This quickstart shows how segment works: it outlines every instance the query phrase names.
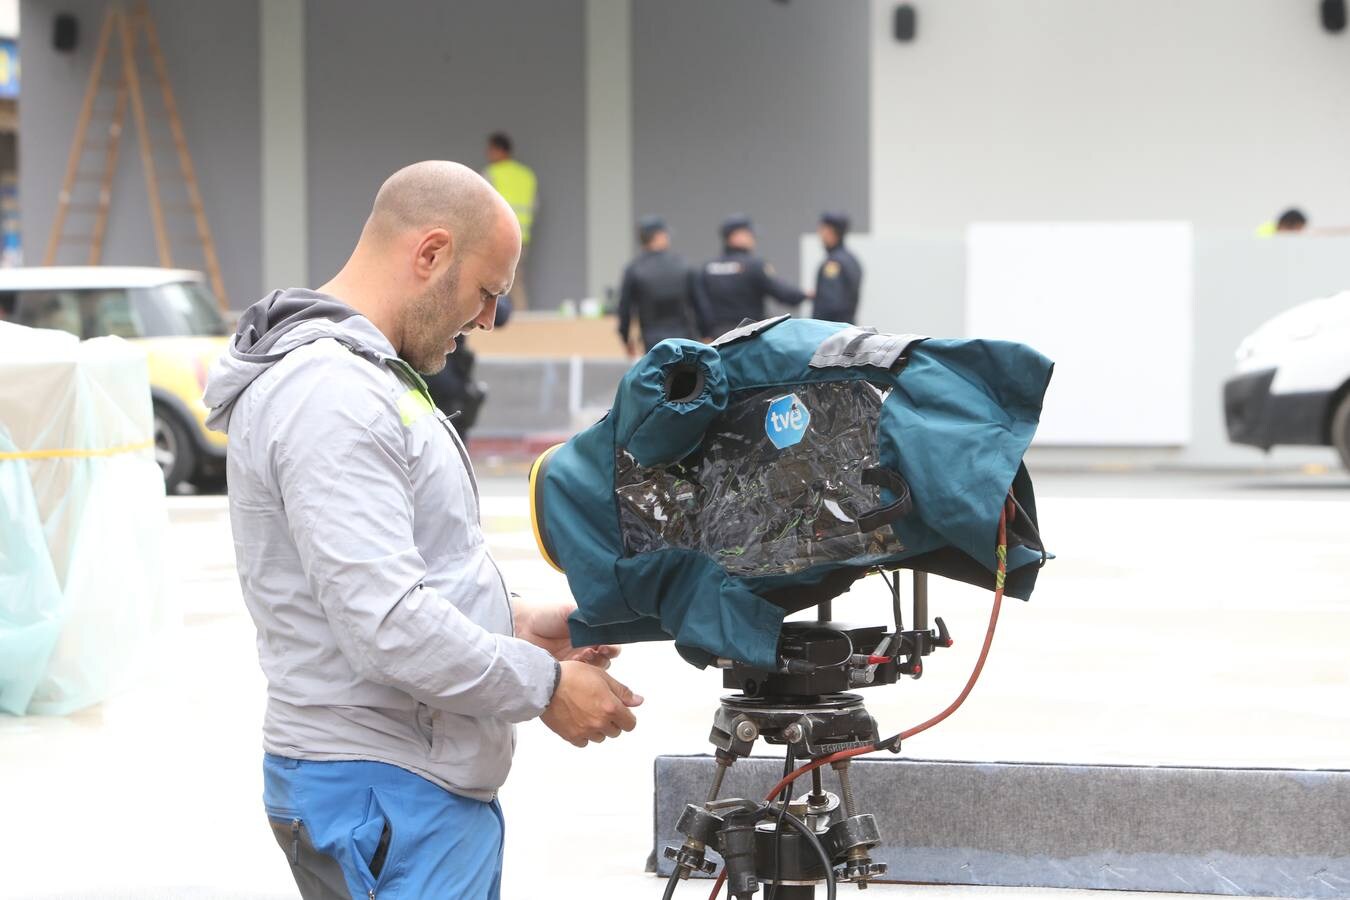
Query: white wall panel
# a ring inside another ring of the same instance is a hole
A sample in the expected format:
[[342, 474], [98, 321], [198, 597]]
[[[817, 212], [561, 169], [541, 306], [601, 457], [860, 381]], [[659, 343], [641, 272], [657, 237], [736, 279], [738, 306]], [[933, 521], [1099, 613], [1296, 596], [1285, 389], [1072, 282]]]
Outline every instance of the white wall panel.
[[1010, 339], [1029, 344], [1056, 361], [1056, 367], [1037, 438], [1040, 444], [1139, 446], [1180, 446], [1190, 440], [1193, 295], [1193, 237], [1188, 223], [981, 223], [970, 226], [967, 238], [966, 323], [969, 336]]

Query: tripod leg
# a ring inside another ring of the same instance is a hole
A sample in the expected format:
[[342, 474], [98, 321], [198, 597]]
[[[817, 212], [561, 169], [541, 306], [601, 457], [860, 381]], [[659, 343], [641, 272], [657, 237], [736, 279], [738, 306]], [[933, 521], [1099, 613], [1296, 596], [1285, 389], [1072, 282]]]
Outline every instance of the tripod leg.
[[733, 755], [718, 751], [717, 756], [717, 768], [714, 779], [706, 804], [710, 804], [717, 800], [719, 795], [727, 772], [736, 759]]
[[856, 815], [856, 808], [849, 770], [850, 760], [845, 759], [831, 764], [837, 773], [840, 783], [842, 800], [846, 817], [850, 818]]
[[928, 588], [927, 573], [916, 570], [913, 573], [913, 614], [914, 620], [913, 629], [923, 631], [929, 629], [928, 608]]

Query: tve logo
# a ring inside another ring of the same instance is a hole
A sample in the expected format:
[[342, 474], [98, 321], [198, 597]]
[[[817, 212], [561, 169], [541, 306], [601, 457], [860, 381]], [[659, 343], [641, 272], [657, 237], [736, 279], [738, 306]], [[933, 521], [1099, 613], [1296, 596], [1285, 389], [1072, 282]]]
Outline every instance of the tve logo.
[[799, 443], [803, 438], [810, 424], [811, 414], [794, 393], [772, 400], [769, 405], [765, 421], [766, 434], [775, 447], [781, 450]]

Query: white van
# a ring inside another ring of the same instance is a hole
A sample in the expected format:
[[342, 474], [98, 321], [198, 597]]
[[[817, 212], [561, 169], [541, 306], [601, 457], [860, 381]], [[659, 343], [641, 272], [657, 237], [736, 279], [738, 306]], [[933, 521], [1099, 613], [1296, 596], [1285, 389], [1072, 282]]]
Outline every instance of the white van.
[[1267, 321], [1241, 343], [1237, 352], [1237, 372], [1224, 385], [1224, 406], [1229, 439], [1235, 443], [1255, 446], [1266, 450], [1276, 445], [1300, 445], [1335, 446], [1346, 468], [1350, 470], [1350, 290], [1300, 304]]

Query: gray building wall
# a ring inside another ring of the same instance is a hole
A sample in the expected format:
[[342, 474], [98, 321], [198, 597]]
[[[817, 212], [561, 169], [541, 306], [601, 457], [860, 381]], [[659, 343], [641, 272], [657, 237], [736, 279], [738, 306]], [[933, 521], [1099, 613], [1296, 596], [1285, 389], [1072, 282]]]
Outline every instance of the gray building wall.
[[[245, 305], [260, 296], [260, 170], [258, 12], [256, 2], [220, 3], [209, 0], [163, 0], [150, 4], [197, 175], [209, 223], [215, 235], [225, 286], [234, 307]], [[23, 72], [19, 141], [20, 190], [23, 204], [22, 236], [26, 263], [41, 263], [94, 54], [104, 4], [93, 0], [22, 0], [20, 53]], [[158, 264], [135, 128], [127, 111], [103, 261], [109, 264]], [[150, 122], [165, 206], [185, 202], [166, 121]], [[175, 213], [167, 218], [176, 265], [198, 269], [204, 265], [191, 216]], [[75, 53], [59, 54], [51, 47], [51, 22], [57, 11], [78, 16], [81, 40]], [[104, 142], [119, 69], [110, 61], [105, 70], [107, 115], [90, 123], [89, 140]], [[143, 44], [139, 70], [148, 112], [163, 108]], [[89, 243], [63, 247], [58, 263], [85, 263]], [[88, 235], [92, 230], [92, 216], [71, 214], [65, 233]], [[76, 201], [95, 202], [98, 182], [85, 182], [76, 186]], [[82, 171], [101, 172], [102, 146], [87, 153]]]
[[528, 285], [535, 308], [554, 308], [561, 299], [582, 297], [585, 286], [585, 140], [584, 23], [582, 0], [459, 0], [453, 3], [419, 0], [376, 6], [362, 0], [312, 0], [306, 4], [306, 68], [310, 279], [317, 283], [325, 280], [346, 261], [381, 181], [399, 167], [426, 158], [451, 159], [482, 168], [486, 134], [506, 130], [515, 141], [517, 158], [535, 169], [539, 182], [539, 203], [528, 265]]
[[860, 231], [868, 229], [868, 104], [869, 8], [866, 0], [788, 3], [712, 0], [633, 0], [634, 213], [664, 215], [675, 230], [675, 246], [691, 260], [702, 260], [718, 252], [717, 225], [726, 214], [745, 211], [757, 222], [761, 251], [789, 281], [798, 270], [798, 234], [813, 227], [822, 208], [846, 208]]

